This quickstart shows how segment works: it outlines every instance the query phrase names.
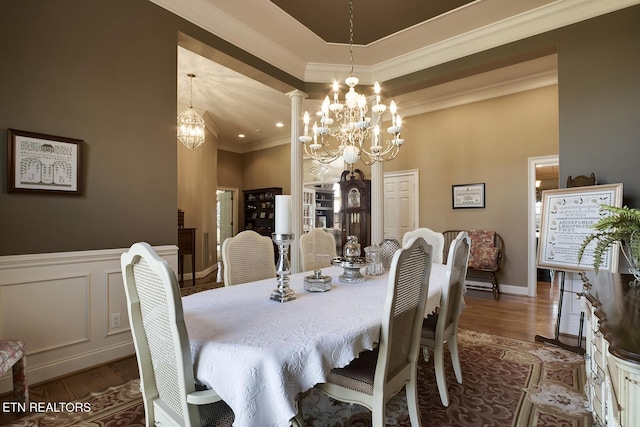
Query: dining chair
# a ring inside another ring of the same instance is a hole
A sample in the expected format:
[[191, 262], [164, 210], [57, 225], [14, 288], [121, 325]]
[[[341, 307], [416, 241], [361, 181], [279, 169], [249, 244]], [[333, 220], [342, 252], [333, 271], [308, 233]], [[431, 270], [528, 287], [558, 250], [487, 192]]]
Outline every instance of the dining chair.
[[316, 384], [317, 388], [336, 400], [363, 405], [372, 411], [372, 427], [385, 427], [386, 402], [405, 387], [407, 404], [412, 427], [421, 426], [417, 394], [417, 361], [419, 356], [420, 336], [431, 271], [432, 248], [421, 238], [415, 238], [395, 253], [390, 270], [387, 294], [384, 306], [379, 344], [375, 350], [362, 352], [357, 358], [345, 367], [331, 370], [325, 383]]
[[432, 263], [443, 263], [444, 249], [444, 236], [442, 233], [436, 232], [428, 228], [418, 228], [411, 231], [406, 232], [403, 237], [403, 246], [406, 245], [409, 240], [415, 237], [422, 237], [433, 249], [433, 256]]
[[159, 257], [148, 243], [140, 242], [135, 244], [121, 256], [121, 264], [127, 302], [129, 319], [138, 363], [147, 426], [161, 425], [180, 426], [231, 426], [234, 419], [233, 412], [214, 390], [210, 389], [196, 391], [193, 372], [191, 350], [184, 320], [181, 296], [176, 276], [166, 260]]
[[23, 403], [28, 407], [29, 401], [29, 394], [27, 377], [26, 372], [26, 352], [25, 341], [18, 339], [0, 339], [0, 377], [4, 375], [10, 370], [12, 371], [13, 391], [15, 401]]
[[332, 259], [337, 256], [336, 243], [333, 235], [321, 228], [315, 228], [300, 236], [301, 262], [303, 271], [310, 271], [326, 267], [330, 267]]
[[468, 260], [471, 242], [467, 232], [460, 232], [450, 245], [447, 261], [446, 277], [449, 283], [442, 288], [441, 304], [438, 312], [427, 316], [423, 322], [420, 343], [423, 348], [423, 354], [425, 361], [429, 361], [429, 350], [434, 352], [434, 366], [437, 384], [442, 404], [448, 407], [449, 401], [444, 369], [444, 347], [446, 343], [450, 353], [457, 382], [462, 384], [462, 375], [458, 353], [458, 341], [457, 337], [458, 321], [461, 310], [462, 296], [465, 284]]
[[256, 232], [251, 230], [245, 230], [233, 237], [225, 239], [222, 246], [223, 272], [224, 285], [229, 286], [271, 278], [275, 278], [277, 274], [276, 272], [274, 252], [274, 245], [271, 238], [263, 236]]

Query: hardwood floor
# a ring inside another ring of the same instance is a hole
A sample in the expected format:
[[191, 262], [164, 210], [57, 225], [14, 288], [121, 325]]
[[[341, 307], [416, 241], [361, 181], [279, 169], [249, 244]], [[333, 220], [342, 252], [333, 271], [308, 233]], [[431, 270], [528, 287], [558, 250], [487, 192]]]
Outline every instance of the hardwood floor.
[[[558, 287], [547, 282], [538, 282], [538, 296], [534, 298], [502, 294], [499, 300], [494, 300], [491, 292], [470, 291], [465, 295], [466, 307], [460, 318], [459, 328], [530, 341], [534, 340], [535, 334], [553, 338], [554, 334]], [[32, 401], [45, 402], [71, 402], [91, 392], [98, 391], [121, 384], [138, 377], [137, 359], [133, 356], [41, 384], [35, 384], [30, 387], [30, 396]], [[15, 419], [15, 414], [0, 413], [0, 425]], [[214, 281], [213, 277], [197, 279], [196, 284], [208, 283]], [[12, 400], [12, 394], [0, 395], [0, 403]], [[575, 345], [577, 340], [573, 337], [560, 337], [569, 344]]]

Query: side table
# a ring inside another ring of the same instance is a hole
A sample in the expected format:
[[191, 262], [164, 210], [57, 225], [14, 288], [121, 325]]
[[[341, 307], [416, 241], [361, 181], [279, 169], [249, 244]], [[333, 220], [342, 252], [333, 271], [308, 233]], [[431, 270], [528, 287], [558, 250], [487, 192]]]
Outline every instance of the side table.
[[195, 267], [195, 256], [196, 252], [195, 237], [195, 232], [196, 228], [178, 228], [178, 273], [180, 277], [180, 285], [183, 286], [184, 262], [184, 255], [191, 255], [192, 284], [195, 286], [195, 278], [196, 274]]

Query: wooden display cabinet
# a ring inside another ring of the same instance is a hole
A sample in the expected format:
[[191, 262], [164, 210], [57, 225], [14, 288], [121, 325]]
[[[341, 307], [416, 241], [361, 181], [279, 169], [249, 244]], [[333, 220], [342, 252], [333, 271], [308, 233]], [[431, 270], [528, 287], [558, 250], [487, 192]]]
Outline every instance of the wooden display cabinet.
[[262, 235], [271, 237], [271, 235], [275, 230], [275, 196], [282, 194], [282, 187], [269, 187], [271, 188], [253, 189], [244, 191], [244, 230], [252, 230]]

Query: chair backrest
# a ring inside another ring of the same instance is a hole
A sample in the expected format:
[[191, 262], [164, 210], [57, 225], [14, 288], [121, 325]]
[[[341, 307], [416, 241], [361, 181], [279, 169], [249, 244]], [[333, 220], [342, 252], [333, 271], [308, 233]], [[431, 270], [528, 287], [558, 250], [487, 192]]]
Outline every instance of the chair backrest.
[[190, 345], [184, 321], [182, 303], [178, 284], [174, 273], [167, 261], [159, 257], [147, 243], [142, 242], [135, 244], [120, 257], [130, 322], [140, 375], [147, 425], [154, 425], [156, 418], [172, 418], [179, 425], [201, 426], [198, 408], [187, 404], [187, 394], [195, 391]]
[[426, 242], [428, 244], [432, 246], [433, 254], [432, 263], [443, 263], [443, 255], [445, 240], [443, 233], [436, 232], [428, 228], [418, 228], [416, 229], [405, 233], [403, 237], [403, 246], [405, 246], [409, 240], [415, 237], [422, 237]]
[[501, 267], [504, 250], [504, 241], [495, 231], [487, 230], [468, 230], [467, 232], [471, 241], [471, 246], [469, 258], [469, 267], [479, 270], [490, 271], [499, 271]]
[[419, 237], [410, 240], [406, 245], [395, 253], [390, 270], [387, 294], [383, 313], [379, 352], [374, 381], [374, 392], [382, 392], [387, 395], [384, 390], [390, 388], [396, 388], [390, 392], [397, 392], [402, 385], [398, 383], [394, 384], [389, 383], [402, 372], [406, 373], [398, 380], [403, 383], [409, 380], [411, 370], [415, 368], [419, 352], [421, 331], [428, 292], [432, 261], [432, 247]]
[[583, 175], [579, 175], [574, 178], [568, 175], [567, 182], [567, 188], [596, 185], [597, 184], [594, 172], [589, 176]]
[[436, 341], [440, 340], [444, 340], [454, 332], [457, 328], [462, 296], [464, 289], [467, 271], [467, 266], [471, 244], [471, 240], [466, 232], [461, 231], [451, 244], [449, 250], [446, 274], [448, 281], [448, 285], [442, 288], [441, 303], [435, 334]]
[[276, 273], [273, 242], [269, 237], [263, 236], [252, 230], [245, 230], [233, 237], [225, 239], [222, 246], [223, 271], [224, 285], [228, 286], [276, 277]]
[[308, 271], [331, 266], [332, 259], [337, 256], [336, 245], [335, 239], [333, 235], [320, 228], [315, 228], [300, 236], [301, 262], [303, 271]]
[[[504, 259], [504, 241], [501, 236], [497, 233], [493, 233], [493, 247], [499, 249], [498, 264], [498, 270], [500, 270], [502, 263]], [[444, 242], [445, 248], [450, 248], [452, 243], [454, 239], [457, 238], [459, 233], [465, 230], [448, 230], [443, 232], [444, 236]], [[471, 240], [471, 244], [473, 247], [473, 239], [472, 235], [478, 230], [472, 230], [467, 232]], [[445, 252], [444, 264], [449, 264], [448, 256], [448, 252]]]

